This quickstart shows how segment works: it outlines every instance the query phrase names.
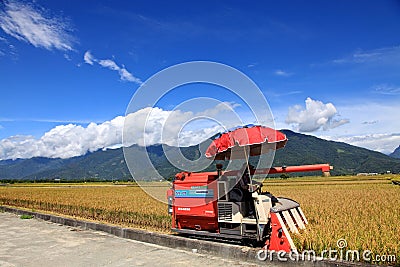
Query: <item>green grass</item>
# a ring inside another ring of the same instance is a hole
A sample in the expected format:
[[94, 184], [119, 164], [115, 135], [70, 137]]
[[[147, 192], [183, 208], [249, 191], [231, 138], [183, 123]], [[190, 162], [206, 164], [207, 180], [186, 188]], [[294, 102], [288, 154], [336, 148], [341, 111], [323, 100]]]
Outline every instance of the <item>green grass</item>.
[[31, 219], [35, 217], [32, 215], [24, 214], [20, 216], [20, 219]]

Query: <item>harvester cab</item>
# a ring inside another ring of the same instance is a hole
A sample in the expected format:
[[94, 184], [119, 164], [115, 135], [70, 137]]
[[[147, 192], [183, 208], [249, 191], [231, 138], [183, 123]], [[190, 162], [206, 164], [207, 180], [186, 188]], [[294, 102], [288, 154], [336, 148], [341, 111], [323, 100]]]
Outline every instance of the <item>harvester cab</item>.
[[183, 173], [178, 173], [172, 187], [168, 193], [169, 211], [172, 216], [172, 223], [173, 231], [183, 234], [240, 241], [245, 244], [256, 246], [264, 246], [268, 249], [277, 251], [281, 250], [289, 252], [297, 250], [289, 233], [299, 233], [299, 229], [304, 229], [307, 221], [298, 203], [288, 198], [275, 197], [268, 192], [262, 192], [260, 183], [249, 183], [245, 186], [240, 186], [240, 180], [244, 177], [237, 177], [241, 170], [225, 172]]

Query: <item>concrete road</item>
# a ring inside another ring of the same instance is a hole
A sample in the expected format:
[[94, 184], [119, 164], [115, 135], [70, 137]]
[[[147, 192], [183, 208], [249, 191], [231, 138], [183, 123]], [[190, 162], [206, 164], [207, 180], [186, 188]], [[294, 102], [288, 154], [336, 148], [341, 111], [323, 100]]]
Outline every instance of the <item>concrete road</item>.
[[173, 249], [117, 237], [101, 232], [80, 229], [56, 224], [35, 219], [22, 219], [14, 214], [0, 212], [0, 266], [38, 266], [42, 267], [49, 266], [175, 266], [203, 266], [255, 266], [255, 264], [224, 259], [213, 256]]

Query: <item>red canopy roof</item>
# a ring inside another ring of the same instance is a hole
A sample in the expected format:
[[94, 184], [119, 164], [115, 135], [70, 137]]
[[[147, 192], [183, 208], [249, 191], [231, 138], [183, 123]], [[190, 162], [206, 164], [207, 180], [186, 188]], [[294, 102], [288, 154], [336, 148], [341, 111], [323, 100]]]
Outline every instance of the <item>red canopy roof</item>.
[[[284, 147], [287, 141], [286, 135], [278, 131], [268, 127], [262, 126], [254, 126], [246, 127], [247, 126], [223, 133], [210, 144], [205, 154], [207, 158], [213, 158], [217, 160], [224, 160], [234, 158], [234, 155], [240, 155], [235, 157], [242, 158], [246, 156], [246, 155], [255, 156], [267, 153], [272, 150], [278, 149]], [[243, 152], [246, 148], [246, 153]], [[235, 151], [240, 153], [234, 153]]]

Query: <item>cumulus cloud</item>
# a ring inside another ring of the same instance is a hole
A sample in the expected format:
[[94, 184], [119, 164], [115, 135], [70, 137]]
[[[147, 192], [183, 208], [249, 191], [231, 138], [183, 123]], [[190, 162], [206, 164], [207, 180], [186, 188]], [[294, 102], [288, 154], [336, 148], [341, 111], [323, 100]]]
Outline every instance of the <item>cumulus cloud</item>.
[[0, 141], [0, 159], [30, 158], [32, 157], [67, 158], [82, 155], [90, 151], [94, 151], [106, 147], [121, 143], [122, 134], [121, 130], [123, 126], [124, 117], [120, 116], [100, 124], [91, 123], [86, 127], [79, 125], [72, 124], [64, 125], [59, 125], [47, 132], [41, 137], [37, 139], [32, 136], [24, 136], [22, 135], [9, 137]]
[[[165, 110], [158, 108], [145, 108], [133, 113], [127, 115], [125, 123], [124, 141], [124, 145], [127, 146], [134, 144], [145, 146], [156, 144], [166, 144], [172, 146], [186, 146], [195, 145], [203, 141], [214, 134], [240, 124], [239, 120], [233, 117], [234, 108], [238, 107], [238, 104], [227, 102], [222, 102], [203, 111], [197, 112], [177, 110]], [[208, 120], [208, 118], [220, 118], [220, 125], [213, 120]]]
[[322, 129], [326, 130], [338, 127], [349, 122], [349, 120], [345, 119], [335, 119], [338, 113], [335, 107], [332, 103], [328, 103], [324, 104], [323, 102], [309, 98], [305, 100], [306, 106], [304, 109], [301, 105], [296, 105], [289, 108], [288, 114], [285, 121], [288, 124], [294, 124], [297, 130], [303, 132], [312, 132]]
[[[23, 135], [13, 136], [0, 141], [0, 160], [9, 159], [38, 157], [61, 158], [67, 158], [78, 156], [104, 148], [116, 148], [125, 145], [137, 144], [142, 146], [144, 145], [165, 144], [173, 146], [186, 146], [198, 144], [217, 132], [224, 130], [222, 126], [210, 123], [202, 127], [194, 128], [184, 127], [186, 123], [199, 117], [217, 116], [231, 110], [235, 105], [231, 103], [222, 103], [202, 112], [195, 113], [190, 111], [172, 110], [166, 110], [156, 107], [148, 107], [129, 114], [126, 116], [119, 116], [109, 121], [101, 123], [89, 123], [86, 127], [75, 124], [58, 125], [47, 132], [39, 138]], [[226, 127], [230, 127], [233, 125], [227, 124]], [[124, 141], [122, 138], [124, 133]]]
[[126, 66], [118, 66], [118, 65], [114, 60], [108, 59], [98, 59], [92, 55], [90, 51], [86, 51], [84, 55], [84, 62], [90, 65], [94, 65], [94, 63], [96, 63], [101, 66], [109, 69], [118, 72], [121, 80], [126, 81], [133, 82], [138, 84], [142, 84], [142, 81], [138, 78], [134, 77], [125, 67]]
[[50, 16], [46, 10], [41, 7], [35, 6], [32, 4], [24, 3], [16, 1], [6, 1], [4, 4], [4, 10], [0, 12], [0, 26], [5, 33], [21, 41], [24, 41], [36, 47], [41, 47], [50, 50], [54, 49], [61, 50], [73, 50], [73, 41], [74, 39], [70, 33], [69, 28], [70, 28], [65, 19], [58, 18]]
[[400, 120], [400, 107], [395, 98], [377, 103], [375, 102], [369, 102], [364, 99], [359, 100], [355, 99], [348, 103], [337, 107], [343, 117], [350, 119], [352, 123], [344, 125], [338, 128], [333, 129], [328, 132], [321, 132], [317, 135], [330, 140], [347, 142], [351, 144], [386, 153], [392, 152], [400, 143], [396, 136], [398, 136], [399, 130], [398, 123], [395, 123]]

